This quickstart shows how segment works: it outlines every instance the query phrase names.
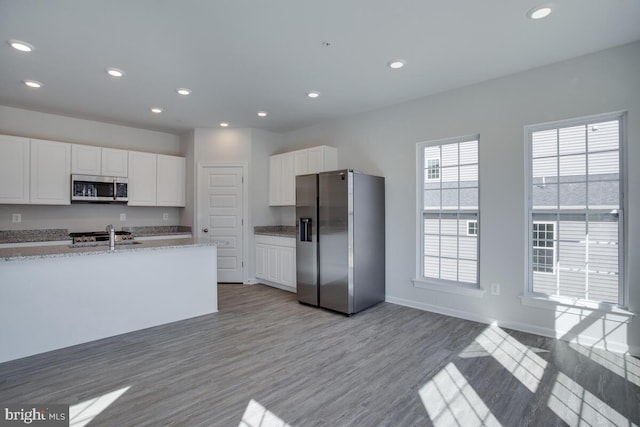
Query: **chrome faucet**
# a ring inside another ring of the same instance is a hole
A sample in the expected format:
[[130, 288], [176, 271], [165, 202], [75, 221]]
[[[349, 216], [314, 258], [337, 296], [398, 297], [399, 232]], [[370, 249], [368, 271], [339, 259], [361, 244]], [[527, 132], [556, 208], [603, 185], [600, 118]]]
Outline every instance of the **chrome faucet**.
[[112, 224], [108, 224], [110, 225], [107, 225], [106, 230], [109, 234], [109, 246], [111, 250], [115, 249], [115, 229]]

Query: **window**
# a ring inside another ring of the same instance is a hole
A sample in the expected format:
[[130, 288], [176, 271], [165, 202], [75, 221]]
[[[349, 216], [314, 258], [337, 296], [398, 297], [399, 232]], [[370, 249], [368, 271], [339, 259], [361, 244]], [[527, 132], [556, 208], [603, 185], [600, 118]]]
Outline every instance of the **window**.
[[554, 231], [555, 227], [555, 223], [547, 222], [533, 222], [533, 255], [532, 264], [534, 272], [538, 272], [553, 273], [555, 262], [554, 253], [555, 235]]
[[418, 143], [419, 166], [418, 171], [418, 183], [420, 190], [419, 222], [421, 226], [421, 264], [419, 268], [421, 278], [437, 284], [464, 284], [478, 287], [478, 136]]
[[426, 174], [426, 178], [429, 180], [439, 179], [440, 177], [440, 160], [439, 158], [437, 159], [427, 159], [426, 161], [427, 167]]
[[471, 221], [467, 221], [467, 235], [470, 236], [477, 236], [478, 234], [478, 224], [476, 220], [469, 220]]
[[616, 114], [552, 124], [527, 127], [529, 166], [529, 254], [528, 258], [529, 293], [624, 305], [621, 240], [624, 235], [622, 222], [624, 177], [621, 152], [623, 148], [623, 115]]

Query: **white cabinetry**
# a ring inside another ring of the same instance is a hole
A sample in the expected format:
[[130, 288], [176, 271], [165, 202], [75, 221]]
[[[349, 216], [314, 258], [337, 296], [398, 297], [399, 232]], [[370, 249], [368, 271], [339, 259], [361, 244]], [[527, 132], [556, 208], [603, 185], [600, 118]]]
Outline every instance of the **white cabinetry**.
[[163, 155], [157, 155], [157, 206], [176, 206], [181, 207], [185, 206], [185, 187], [186, 159], [182, 157]]
[[255, 235], [256, 247], [256, 278], [264, 280], [269, 285], [274, 285], [280, 288], [295, 292], [296, 286], [296, 275], [295, 238], [260, 235]]
[[72, 174], [97, 175], [123, 177], [128, 177], [128, 152], [125, 150], [114, 149], [102, 147], [72, 144]]
[[129, 153], [129, 169], [128, 173], [129, 177], [128, 188], [128, 205], [133, 206], [156, 206], [157, 197], [156, 193], [157, 189], [157, 154], [131, 151]]
[[101, 147], [73, 144], [72, 145], [72, 161], [71, 174], [97, 175], [101, 175]]
[[105, 176], [124, 177], [128, 177], [128, 151], [126, 150], [107, 148], [103, 147], [101, 150], [101, 174]]
[[274, 206], [290, 206], [295, 205], [295, 176], [333, 170], [337, 169], [337, 149], [329, 146], [320, 146], [307, 149], [270, 156], [270, 190], [269, 205]]
[[30, 153], [30, 200], [31, 204], [42, 204], [65, 205], [70, 204], [70, 182], [71, 160], [71, 144], [49, 141], [32, 139]]
[[318, 147], [314, 147], [307, 150], [308, 158], [308, 166], [306, 172], [302, 173], [317, 173], [325, 171], [337, 170], [337, 149], [327, 146], [320, 146]]
[[185, 191], [186, 159], [182, 157], [130, 151], [129, 155], [128, 198], [129, 196], [128, 206], [166, 206], [185, 207]]
[[294, 153], [277, 154], [270, 157], [270, 198], [269, 204], [272, 206], [287, 205], [291, 205], [295, 204], [295, 180], [294, 157]]
[[29, 162], [30, 150], [30, 141], [26, 138], [0, 135], [0, 204], [29, 204], [29, 184], [30, 166]]

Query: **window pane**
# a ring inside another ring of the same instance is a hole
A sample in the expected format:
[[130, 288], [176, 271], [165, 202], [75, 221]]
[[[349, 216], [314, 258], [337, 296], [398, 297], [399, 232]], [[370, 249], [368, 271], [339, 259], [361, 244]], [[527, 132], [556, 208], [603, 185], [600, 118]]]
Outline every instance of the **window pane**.
[[472, 283], [477, 283], [477, 262], [475, 261], [459, 260], [459, 276], [458, 280], [461, 282]]
[[457, 260], [453, 259], [441, 258], [441, 278], [447, 280], [458, 281], [457, 266]]
[[459, 165], [458, 158], [458, 144], [447, 144], [440, 147], [442, 152], [441, 156], [442, 160], [442, 167], [449, 166]]
[[620, 266], [618, 236], [620, 226], [618, 214], [620, 207], [620, 120], [613, 120], [590, 124], [575, 125], [531, 133], [531, 212], [533, 220], [530, 237], [531, 246], [530, 269], [532, 277], [531, 291], [539, 293], [614, 303], [619, 302], [619, 274]]
[[619, 181], [604, 181], [602, 182], [591, 182], [588, 184], [589, 192], [589, 207], [593, 209], [617, 209], [619, 206]]
[[458, 177], [458, 167], [456, 166], [452, 167], [451, 166], [447, 167], [443, 167], [441, 170], [442, 176], [442, 182], [445, 183], [449, 183], [449, 185], [456, 186], [457, 188], [457, 184], [459, 180]]
[[550, 156], [557, 156], [557, 132], [555, 128], [550, 130], [534, 132], [532, 136], [532, 157], [534, 158]]
[[586, 181], [586, 156], [582, 154], [583, 155], [574, 155], [564, 156], [560, 157], [559, 162], [559, 175], [562, 177], [573, 177], [573, 179], [571, 180]]
[[588, 133], [588, 144], [589, 152], [608, 150], [618, 150], [620, 145], [619, 130], [619, 120], [610, 121], [592, 124], [588, 125], [589, 132]]
[[464, 142], [459, 144], [460, 150], [460, 157], [459, 164], [469, 164], [478, 163], [478, 141], [470, 141]]
[[450, 190], [442, 190], [442, 209], [458, 209], [458, 195], [459, 189], [452, 189]]
[[460, 189], [459, 198], [460, 196], [460, 208], [463, 209], [470, 208], [477, 209], [478, 205], [478, 188], [470, 188], [468, 189]]
[[465, 166], [460, 166], [460, 187], [471, 186], [477, 186], [478, 176], [478, 165], [469, 165]]
[[441, 190], [424, 190], [424, 209], [440, 208], [441, 204], [440, 202], [441, 196]]
[[559, 130], [559, 154], [584, 153], [586, 152], [586, 127], [582, 125], [568, 128], [563, 128]]
[[567, 184], [560, 184], [559, 188], [560, 192], [560, 209], [564, 209], [568, 208], [573, 209], [586, 207], [586, 183], [571, 183]]

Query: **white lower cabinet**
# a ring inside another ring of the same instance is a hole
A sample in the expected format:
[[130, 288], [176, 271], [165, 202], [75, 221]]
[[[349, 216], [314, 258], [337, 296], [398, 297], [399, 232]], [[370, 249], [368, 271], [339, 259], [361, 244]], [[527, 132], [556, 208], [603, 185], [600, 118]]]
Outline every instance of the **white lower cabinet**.
[[256, 247], [256, 278], [268, 281], [266, 284], [271, 284], [282, 285], [283, 289], [295, 291], [296, 285], [296, 275], [295, 238], [260, 235], [255, 235]]

